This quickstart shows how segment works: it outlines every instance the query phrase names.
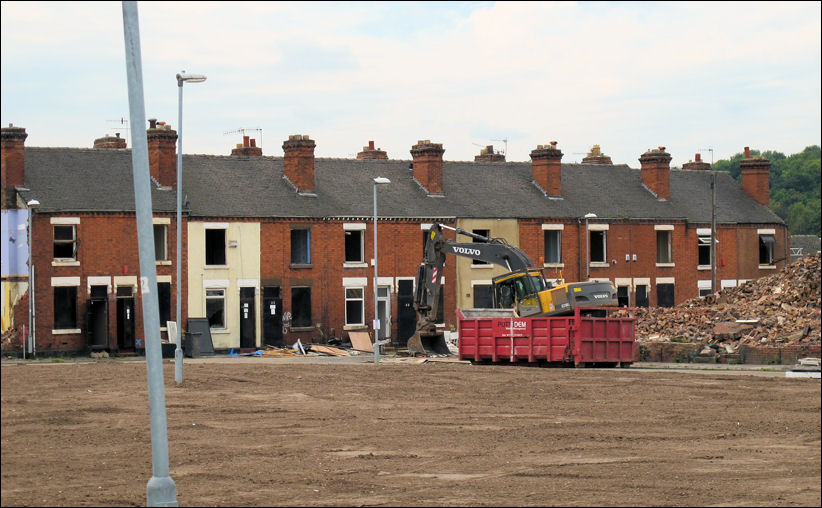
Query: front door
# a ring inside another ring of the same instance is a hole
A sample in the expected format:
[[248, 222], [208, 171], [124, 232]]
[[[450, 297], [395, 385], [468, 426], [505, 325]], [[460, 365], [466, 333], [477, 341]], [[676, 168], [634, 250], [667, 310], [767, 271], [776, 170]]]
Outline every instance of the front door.
[[412, 280], [398, 280], [398, 331], [397, 338], [399, 347], [406, 346], [409, 338], [414, 334], [416, 327], [416, 312], [413, 306], [414, 293]]
[[278, 347], [284, 347], [283, 335], [282, 312], [282, 300], [280, 297], [279, 287], [263, 287], [263, 294], [262, 310], [263, 322], [263, 344]]
[[673, 307], [675, 299], [674, 296], [674, 284], [664, 283], [666, 284], [657, 284], [658, 307]]
[[648, 285], [636, 285], [636, 307], [649, 307]]
[[380, 321], [380, 327], [378, 336], [380, 340], [390, 337], [390, 329], [391, 323], [390, 318], [391, 311], [390, 288], [389, 286], [378, 286], [378, 306], [377, 304], [378, 318]]
[[131, 286], [117, 287], [117, 343], [119, 349], [130, 350], [135, 348], [135, 314], [134, 316], [135, 302]]
[[240, 287], [240, 349], [256, 348], [255, 331], [255, 315], [254, 311], [255, 287]]
[[86, 327], [89, 348], [93, 350], [104, 349], [108, 347], [108, 315], [107, 286], [91, 286], [91, 297], [87, 303]]

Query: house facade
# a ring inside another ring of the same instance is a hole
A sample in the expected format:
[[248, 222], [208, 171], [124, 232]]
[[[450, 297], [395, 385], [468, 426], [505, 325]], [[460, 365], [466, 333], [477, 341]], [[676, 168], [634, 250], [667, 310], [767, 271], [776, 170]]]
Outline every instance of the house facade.
[[[215, 350], [244, 349], [326, 341], [356, 331], [370, 331], [375, 317], [381, 322], [379, 334], [400, 348], [414, 331], [414, 279], [422, 257], [424, 232], [435, 222], [506, 240], [525, 251], [552, 281], [607, 280], [616, 284], [622, 306], [669, 306], [711, 292], [711, 181], [716, 184], [716, 289], [722, 289], [781, 270], [789, 259], [789, 236], [784, 222], [768, 210], [768, 160], [748, 157], [742, 162], [742, 185], [697, 163], [679, 170], [670, 170], [670, 156], [662, 146], [639, 156], [639, 169], [613, 163], [598, 151], [580, 164], [562, 164], [562, 152], [555, 142], [535, 147], [528, 162], [506, 162], [500, 157], [479, 157], [474, 161], [446, 161], [442, 145], [424, 139], [410, 147], [410, 159], [391, 159], [371, 141], [355, 159], [315, 158], [316, 142], [303, 134], [287, 137], [280, 156], [267, 156], [248, 138], [228, 155], [183, 155], [182, 267], [176, 267], [176, 131], [153, 119], [147, 129], [161, 330], [165, 341], [167, 321], [208, 318]], [[137, 236], [131, 172], [131, 152], [120, 137], [99, 138], [92, 148], [26, 148], [24, 128], [3, 127], [3, 350], [39, 354], [104, 350], [121, 354], [139, 351], [143, 345]], [[487, 306], [491, 278], [504, 270], [462, 258], [447, 259], [443, 276], [442, 327], [449, 330], [456, 326], [455, 308]], [[378, 277], [374, 282], [374, 191], [377, 195]], [[181, 309], [176, 309], [178, 268], [182, 276]], [[28, 265], [29, 237], [34, 281], [31, 286]], [[391, 183], [377, 186], [376, 177], [387, 178]]]

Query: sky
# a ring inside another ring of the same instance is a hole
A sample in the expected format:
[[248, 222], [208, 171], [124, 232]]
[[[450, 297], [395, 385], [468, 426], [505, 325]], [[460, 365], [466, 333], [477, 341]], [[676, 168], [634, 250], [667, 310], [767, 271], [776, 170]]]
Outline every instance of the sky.
[[[151, 2], [138, 2], [145, 114], [178, 128], [178, 89], [175, 75], [181, 71], [206, 75], [208, 81], [183, 85], [183, 153], [228, 155], [245, 134], [255, 139], [265, 155], [282, 156], [282, 143], [292, 134], [307, 135], [316, 142], [315, 156], [352, 158], [372, 140], [393, 159], [411, 160], [410, 149], [419, 139], [443, 144], [445, 160], [472, 160], [487, 144], [506, 154], [507, 161], [529, 161], [535, 147], [556, 140], [566, 162], [580, 162], [596, 143], [613, 162], [639, 168], [638, 158], [649, 149], [665, 146], [675, 168], [701, 154], [704, 161], [727, 159], [748, 146], [755, 150], [774, 150], [789, 155], [821, 142], [820, 2]], [[121, 2], [2, 2], [0, 124], [27, 128], [26, 146], [92, 147], [94, 139], [120, 132], [132, 147]]]

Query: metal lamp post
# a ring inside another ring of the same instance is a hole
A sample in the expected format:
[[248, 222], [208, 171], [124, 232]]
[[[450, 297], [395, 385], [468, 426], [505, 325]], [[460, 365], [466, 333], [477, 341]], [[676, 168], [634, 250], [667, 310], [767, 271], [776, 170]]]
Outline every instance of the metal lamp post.
[[373, 179], [374, 225], [374, 303], [375, 313], [372, 325], [374, 332], [374, 343], [373, 347], [374, 353], [374, 364], [379, 364], [379, 348], [382, 342], [379, 339], [380, 322], [378, 312], [378, 265], [377, 260], [378, 254], [377, 245], [378, 247], [377, 226], [377, 185], [390, 184], [390, 179], [383, 177], [378, 177]]
[[29, 276], [29, 286], [28, 290], [29, 296], [29, 321], [28, 342], [27, 346], [23, 347], [23, 358], [26, 359], [26, 348], [30, 353], [34, 353], [35, 335], [34, 336], [35, 322], [35, 311], [34, 280], [33, 245], [33, 217], [34, 209], [41, 204], [38, 200], [32, 199], [27, 202], [28, 212], [28, 254]]
[[176, 315], [177, 331], [175, 355], [175, 382], [180, 385], [183, 381], [183, 351], [181, 346], [182, 338], [181, 313], [182, 315], [181, 298], [182, 287], [181, 282], [182, 267], [181, 260], [181, 243], [182, 229], [181, 225], [182, 191], [182, 141], [183, 137], [182, 120], [183, 86], [184, 82], [195, 83], [204, 82], [207, 76], [195, 74], [187, 74], [184, 70], [176, 76], [178, 87], [178, 138], [177, 161], [177, 188], [176, 221], [177, 236], [176, 247]]
[[586, 221], [586, 229], [585, 233], [586, 237], [586, 280], [590, 279], [589, 278], [590, 268], [590, 240], [589, 223], [589, 219], [593, 218], [597, 218], [597, 215], [593, 213], [587, 213], [584, 217]]

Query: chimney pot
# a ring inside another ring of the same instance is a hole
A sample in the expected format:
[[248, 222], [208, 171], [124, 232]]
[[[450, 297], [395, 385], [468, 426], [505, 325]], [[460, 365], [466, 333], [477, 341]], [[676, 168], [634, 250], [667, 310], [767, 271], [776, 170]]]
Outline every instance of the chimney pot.
[[744, 158], [747, 159], [751, 158], [750, 148], [746, 146], [745, 148], [744, 146]]
[[368, 149], [370, 150], [374, 150], [375, 146], [375, 143], [372, 139], [368, 144]]
[[243, 136], [243, 145], [244, 147], [248, 147], [249, 145], [249, 141], [250, 137], [248, 136]]
[[157, 124], [157, 119], [153, 118], [149, 119], [148, 118], [149, 124], [149, 128], [153, 129], [156, 128]]
[[251, 140], [250, 138], [250, 146], [252, 147], [256, 147], [256, 141], [253, 137]]
[[695, 156], [695, 162], [701, 162], [701, 155], [700, 153], [696, 153]]

